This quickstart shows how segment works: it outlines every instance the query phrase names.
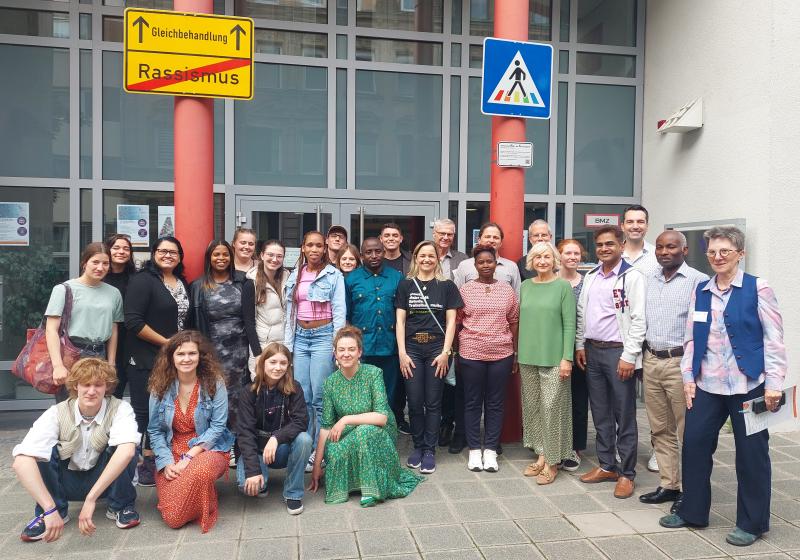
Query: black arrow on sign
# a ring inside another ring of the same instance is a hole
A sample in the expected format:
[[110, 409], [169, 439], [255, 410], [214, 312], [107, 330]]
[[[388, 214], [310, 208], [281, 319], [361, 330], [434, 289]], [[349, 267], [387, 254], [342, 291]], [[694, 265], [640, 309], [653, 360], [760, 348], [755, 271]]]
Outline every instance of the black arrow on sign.
[[246, 35], [246, 31], [239, 25], [238, 24], [228, 33], [236, 33], [236, 50], [240, 50], [240, 39], [241, 35]]
[[150, 27], [144, 18], [140, 16], [140, 17], [133, 22], [134, 27], [138, 25], [139, 29], [138, 30], [139, 35], [138, 36], [138, 42], [141, 43], [143, 42], [143, 30], [144, 26]]

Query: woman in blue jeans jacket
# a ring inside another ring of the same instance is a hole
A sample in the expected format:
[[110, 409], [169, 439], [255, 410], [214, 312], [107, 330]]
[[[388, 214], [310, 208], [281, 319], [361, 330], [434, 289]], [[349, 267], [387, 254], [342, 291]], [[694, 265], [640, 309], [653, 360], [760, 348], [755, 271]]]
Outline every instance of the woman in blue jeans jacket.
[[[345, 325], [346, 311], [346, 300], [344, 278], [341, 272], [329, 263], [323, 235], [317, 231], [310, 231], [304, 235], [301, 247], [301, 255], [285, 286], [286, 316], [284, 343], [293, 354], [293, 364], [295, 379], [302, 387], [309, 414], [308, 434], [312, 436], [315, 448], [319, 433], [319, 426], [322, 416], [322, 393], [323, 383], [334, 370], [333, 355], [333, 338], [336, 331]], [[305, 472], [311, 472], [315, 456], [312, 452]]]
[[178, 528], [197, 519], [204, 533], [214, 525], [218, 513], [215, 481], [227, 471], [230, 450], [234, 440], [232, 433], [226, 428], [228, 413], [228, 398], [222, 369], [215, 356], [210, 342], [197, 331], [187, 330], [172, 336], [160, 350], [150, 376], [149, 387], [150, 393], [148, 435], [155, 455], [158, 508], [168, 526]]

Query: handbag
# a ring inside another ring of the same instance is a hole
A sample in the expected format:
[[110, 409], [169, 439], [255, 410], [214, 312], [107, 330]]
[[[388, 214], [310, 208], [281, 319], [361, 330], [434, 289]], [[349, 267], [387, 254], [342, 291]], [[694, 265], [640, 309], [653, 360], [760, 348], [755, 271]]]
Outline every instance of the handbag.
[[[452, 353], [449, 360], [448, 372], [444, 379], [445, 383], [451, 386], [456, 386], [455, 361], [455, 353]], [[423, 292], [418, 283], [416, 278], [413, 278], [414, 283], [417, 288], [428, 311], [442, 333], [444, 338], [446, 335], [445, 330], [432, 311]]]
[[[46, 325], [47, 317], [44, 317], [38, 329], [27, 329], [27, 341], [19, 355], [12, 365], [11, 370], [12, 374], [31, 385], [40, 392], [48, 394], [55, 394], [62, 386], [53, 382], [53, 367], [47, 346], [46, 335]], [[73, 292], [66, 282], [62, 284], [65, 289], [65, 300], [58, 332], [61, 353], [63, 365], [68, 369], [80, 358], [80, 350], [72, 344], [67, 333], [73, 305]]]

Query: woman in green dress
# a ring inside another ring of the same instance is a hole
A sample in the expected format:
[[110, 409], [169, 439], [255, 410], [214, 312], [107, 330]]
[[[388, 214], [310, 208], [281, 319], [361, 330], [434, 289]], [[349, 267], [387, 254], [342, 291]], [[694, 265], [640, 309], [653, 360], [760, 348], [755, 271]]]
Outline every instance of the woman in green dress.
[[357, 327], [348, 326], [339, 330], [334, 338], [335, 355], [339, 369], [329, 376], [323, 387], [323, 411], [321, 428], [309, 490], [316, 493], [323, 473], [321, 464], [324, 456], [327, 466], [325, 470], [326, 503], [342, 503], [347, 501], [350, 492], [361, 491], [361, 507], [368, 507], [386, 499], [405, 497], [412, 492], [423, 477], [401, 466], [395, 444], [397, 430], [395, 420], [388, 404], [381, 370], [375, 366], [359, 363], [362, 352], [362, 333]]

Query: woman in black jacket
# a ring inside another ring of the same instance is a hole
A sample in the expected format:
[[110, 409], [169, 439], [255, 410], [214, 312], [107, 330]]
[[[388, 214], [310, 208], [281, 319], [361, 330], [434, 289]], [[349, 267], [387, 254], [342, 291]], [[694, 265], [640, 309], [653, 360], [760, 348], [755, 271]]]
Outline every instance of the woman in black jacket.
[[302, 500], [304, 493], [304, 469], [311, 452], [312, 440], [306, 431], [308, 423], [308, 413], [302, 389], [292, 378], [290, 351], [282, 344], [273, 341], [267, 345], [257, 361], [254, 381], [241, 389], [238, 418], [236, 427], [240, 456], [237, 466], [237, 480], [240, 491], [246, 495], [263, 497], [267, 496], [267, 481], [270, 468], [275, 469], [287, 468], [283, 494], [289, 515], [297, 515], [303, 512]]
[[[128, 357], [127, 374], [131, 400], [140, 433], [146, 434], [149, 420], [149, 394], [147, 386], [157, 353], [170, 337], [186, 327], [189, 309], [188, 287], [183, 274], [183, 250], [179, 241], [173, 237], [161, 237], [152, 245], [151, 258], [141, 271], [130, 278], [125, 300], [126, 350]], [[143, 455], [144, 460], [138, 469], [138, 482], [139, 486], [155, 486], [155, 462], [153, 453], [145, 441]]]
[[[130, 277], [137, 272], [132, 257], [132, 246], [129, 236], [122, 234], [112, 234], [106, 241], [106, 245], [109, 249], [111, 256], [109, 272], [104, 279], [105, 283], [112, 285], [118, 289], [124, 301]], [[118, 341], [116, 353], [116, 365], [118, 380], [114, 393], [115, 397], [122, 399], [127, 383], [127, 376], [126, 365], [128, 361], [125, 348], [126, 329], [123, 322], [118, 325]]]

